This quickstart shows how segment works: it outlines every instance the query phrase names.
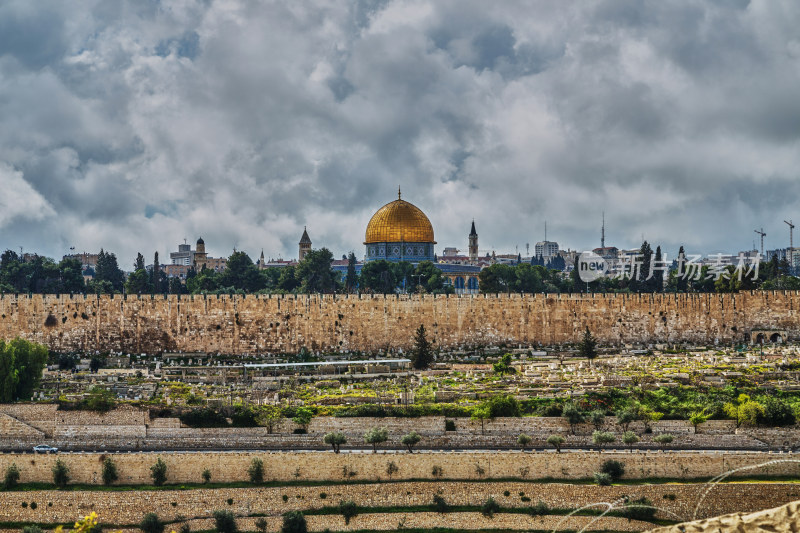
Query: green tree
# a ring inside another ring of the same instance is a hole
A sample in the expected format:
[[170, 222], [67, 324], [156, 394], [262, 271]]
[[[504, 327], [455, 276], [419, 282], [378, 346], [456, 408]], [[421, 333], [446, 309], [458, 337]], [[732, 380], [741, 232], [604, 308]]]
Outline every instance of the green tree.
[[309, 251], [296, 267], [296, 274], [301, 283], [300, 289], [304, 293], [330, 293], [335, 292], [338, 286], [338, 273], [331, 268], [333, 257], [332, 253], [326, 248]]
[[301, 511], [289, 511], [283, 515], [283, 520], [281, 529], [281, 533], [308, 533], [307, 525], [305, 517]]
[[601, 430], [605, 422], [605, 414], [603, 410], [597, 409], [588, 413], [588, 419], [594, 426], [597, 431]]
[[501, 358], [501, 360], [493, 365], [493, 370], [496, 374], [503, 375], [508, 374], [512, 374], [516, 373], [516, 369], [511, 366], [512, 357], [510, 353], [505, 353]]
[[600, 471], [609, 475], [615, 481], [621, 478], [624, 474], [625, 470], [624, 463], [614, 460], [607, 460], [602, 463]]
[[6, 468], [3, 484], [3, 490], [10, 490], [15, 488], [18, 484], [20, 477], [20, 472], [16, 464], [13, 463]]
[[407, 447], [409, 453], [413, 453], [413, 447], [419, 443], [422, 437], [419, 434], [412, 430], [401, 438], [401, 444]]
[[15, 339], [9, 342], [0, 339], [0, 403], [8, 403], [18, 400], [29, 400], [40, 383], [43, 369], [46, 365], [49, 356], [47, 348], [39, 344], [21, 339]]
[[187, 275], [186, 287], [189, 292], [193, 294], [212, 292], [218, 290], [221, 286], [220, 276], [216, 271], [204, 267], [194, 276], [190, 278]]
[[657, 443], [661, 446], [663, 451], [667, 445], [671, 443], [674, 439], [673, 435], [667, 433], [663, 433], [653, 437], [653, 441]]
[[524, 434], [520, 434], [517, 439], [517, 444], [519, 444], [523, 452], [524, 452], [526, 448], [530, 443], [533, 439], [528, 435]]
[[516, 275], [514, 267], [503, 264], [495, 264], [481, 270], [478, 276], [479, 280], [479, 289], [481, 293], [496, 293], [511, 292], [515, 289]]
[[302, 428], [303, 432], [305, 432], [312, 419], [313, 415], [314, 414], [312, 410], [306, 407], [299, 407], [295, 412], [295, 417], [291, 418], [293, 422], [298, 425]]
[[69, 482], [70, 478], [70, 469], [62, 459], [57, 459], [52, 469], [52, 473], [53, 481], [56, 486], [60, 488], [64, 488]]
[[621, 439], [624, 444], [629, 446], [629, 448], [631, 451], [634, 444], [638, 443], [640, 439], [634, 432], [630, 431], [625, 431], [622, 435]]
[[482, 515], [488, 518], [493, 518], [494, 514], [500, 511], [501, 509], [498, 503], [490, 496], [482, 505], [480, 510]]
[[365, 443], [371, 444], [373, 448], [373, 453], [376, 453], [378, 444], [385, 443], [388, 439], [388, 429], [385, 427], [373, 427], [364, 434], [364, 439]]
[[165, 526], [161, 521], [156, 513], [151, 512], [145, 514], [142, 520], [139, 525], [139, 528], [145, 533], [163, 533]]
[[251, 483], [262, 483], [264, 478], [264, 468], [263, 461], [258, 458], [253, 458], [250, 465], [248, 469], [248, 473], [249, 479]]
[[410, 292], [422, 292], [434, 294], [444, 292], [444, 283], [445, 279], [441, 270], [434, 265], [431, 261], [421, 261], [416, 267], [411, 275], [413, 281], [409, 280], [412, 286]]
[[356, 271], [356, 265], [357, 261], [354, 252], [350, 252], [348, 256], [348, 263], [345, 281], [345, 287], [347, 292], [350, 293], [354, 292], [358, 286], [358, 275]]
[[565, 438], [560, 435], [554, 434], [547, 437], [547, 443], [551, 445], [555, 448], [557, 453], [560, 453], [561, 447], [565, 442]]
[[622, 428], [623, 432], [627, 432], [630, 424], [639, 419], [638, 414], [634, 410], [628, 409], [617, 411], [616, 416], [617, 420], [617, 424]]
[[87, 396], [83, 401], [83, 405], [90, 410], [100, 412], [108, 412], [116, 406], [116, 400], [113, 392], [98, 386], [94, 386], [89, 389]]
[[359, 510], [357, 505], [354, 501], [350, 500], [340, 501], [338, 508], [339, 512], [344, 517], [346, 525], [348, 524], [351, 519], [355, 517], [359, 514]]
[[163, 486], [167, 479], [167, 464], [159, 457], [156, 462], [150, 467], [151, 473], [151, 477], [155, 486]]
[[344, 434], [340, 432], [331, 432], [324, 435], [323, 440], [324, 443], [332, 446], [333, 451], [338, 454], [340, 451], [340, 446], [346, 443], [346, 438]]
[[261, 407], [258, 411], [256, 418], [257, 423], [261, 426], [266, 427], [269, 434], [273, 433], [275, 425], [283, 418], [282, 413], [279, 407], [274, 405], [267, 405]]
[[484, 434], [485, 432], [485, 422], [491, 418], [491, 411], [488, 404], [483, 404], [473, 409], [471, 415], [471, 419], [480, 421], [481, 427], [481, 433]]
[[118, 472], [116, 464], [110, 457], [106, 457], [103, 462], [102, 471], [102, 477], [104, 485], [108, 486], [111, 485], [118, 480]]
[[384, 260], [374, 260], [364, 264], [361, 271], [359, 285], [362, 292], [367, 292], [383, 294], [387, 294], [395, 292], [398, 284], [392, 264], [388, 261]]
[[204, 484], [208, 484], [211, 481], [212, 477], [211, 471], [208, 469], [204, 469], [201, 475]]
[[130, 274], [126, 283], [126, 290], [128, 294], [146, 294], [152, 292], [152, 287], [150, 283], [150, 277], [148, 273], [145, 269], [139, 269]]
[[65, 258], [57, 265], [60, 273], [61, 290], [66, 293], [79, 293], [84, 292], [86, 288], [81, 263], [77, 259], [69, 258]]
[[122, 292], [125, 280], [123, 271], [119, 268], [115, 254], [106, 252], [101, 248], [97, 261], [95, 272], [94, 281], [99, 282], [108, 282], [114, 292]]
[[219, 286], [227, 288], [231, 288], [249, 293], [263, 289], [266, 285], [264, 278], [260, 275], [259, 271], [249, 256], [249, 255], [241, 251], [234, 251], [229, 257], [226, 262], [225, 269], [219, 274]]
[[616, 441], [616, 437], [613, 433], [609, 432], [601, 431], [594, 431], [592, 435], [592, 440], [595, 445], [602, 447], [603, 445], [612, 443]]
[[237, 533], [238, 529], [233, 512], [226, 510], [218, 510], [213, 512], [213, 515], [215, 523], [215, 528], [217, 533]]
[[566, 419], [570, 426], [570, 431], [574, 436], [577, 426], [578, 425], [584, 423], [586, 419], [586, 413], [575, 404], [573, 403], [569, 403], [564, 406], [562, 413], [562, 417]]
[[580, 357], [585, 358], [592, 364], [593, 359], [597, 358], [597, 341], [591, 333], [588, 327], [586, 327], [582, 340], [578, 346]]
[[426, 369], [432, 364], [434, 357], [433, 350], [430, 343], [427, 338], [425, 327], [421, 324], [416, 331], [414, 339], [414, 346], [411, 353], [412, 366], [416, 369]]
[[764, 413], [764, 408], [760, 403], [753, 401], [747, 394], [740, 394], [735, 401], [724, 403], [723, 410], [726, 415], [734, 420], [737, 428], [743, 425], [748, 426], [755, 426]]

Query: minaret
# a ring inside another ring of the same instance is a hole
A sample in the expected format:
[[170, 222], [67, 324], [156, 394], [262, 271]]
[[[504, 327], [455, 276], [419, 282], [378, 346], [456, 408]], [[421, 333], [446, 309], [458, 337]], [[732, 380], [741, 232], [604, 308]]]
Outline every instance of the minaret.
[[196, 249], [194, 255], [194, 260], [195, 270], [199, 272], [206, 263], [207, 261], [207, 254], [205, 250], [205, 245], [204, 241], [201, 236], [196, 243]]
[[306, 254], [311, 251], [311, 247], [312, 243], [305, 227], [301, 239], [299, 243], [299, 249], [298, 262], [303, 260]]
[[471, 231], [469, 235], [469, 259], [473, 262], [477, 261], [478, 257], [478, 235], [476, 231], [474, 220], [472, 222]]
[[604, 249], [605, 247], [605, 236], [604, 217], [604, 213], [603, 211], [602, 217], [601, 238], [601, 248]]

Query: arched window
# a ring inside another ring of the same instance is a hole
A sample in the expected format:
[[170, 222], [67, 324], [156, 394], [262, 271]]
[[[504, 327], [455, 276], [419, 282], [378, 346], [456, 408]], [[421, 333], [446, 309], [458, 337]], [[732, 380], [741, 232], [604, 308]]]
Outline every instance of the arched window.
[[464, 278], [460, 276], [459, 276], [455, 278], [455, 289], [464, 289], [465, 285], [464, 282]]
[[476, 277], [472, 276], [473, 277], [469, 277], [467, 284], [467, 288], [471, 290], [478, 290], [478, 280]]

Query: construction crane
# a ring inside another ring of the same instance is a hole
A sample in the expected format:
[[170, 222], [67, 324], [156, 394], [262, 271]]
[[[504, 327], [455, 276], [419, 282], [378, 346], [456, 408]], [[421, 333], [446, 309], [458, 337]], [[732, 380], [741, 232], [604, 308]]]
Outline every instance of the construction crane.
[[793, 230], [795, 226], [792, 221], [793, 220], [787, 221], [783, 221], [789, 226], [790, 234], [790, 250], [794, 249], [793, 248]]
[[754, 232], [760, 235], [761, 250], [761, 254], [763, 257], [764, 251], [764, 238], [766, 234], [763, 230], [763, 226], [760, 231], [758, 230], [754, 230]]

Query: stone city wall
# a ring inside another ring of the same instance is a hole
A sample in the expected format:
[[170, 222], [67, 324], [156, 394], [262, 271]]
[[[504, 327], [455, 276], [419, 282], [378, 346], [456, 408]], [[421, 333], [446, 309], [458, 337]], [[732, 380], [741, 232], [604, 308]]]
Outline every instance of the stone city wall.
[[[491, 497], [505, 508], [525, 508], [541, 501], [552, 509], [574, 509], [591, 503], [620, 501], [625, 496], [631, 499], [647, 498], [661, 509], [657, 517], [678, 520], [691, 520], [696, 505], [707, 488], [704, 484], [643, 485], [599, 486], [504, 481], [496, 482], [420, 482], [416, 481], [373, 484], [345, 484], [318, 486], [300, 486], [142, 491], [26, 491], [0, 492], [0, 521], [26, 521], [42, 523], [68, 522], [95, 511], [103, 523], [120, 525], [138, 523], [146, 512], [156, 512], [161, 519], [172, 520], [181, 517], [188, 519], [209, 517], [214, 510], [228, 509], [238, 516], [257, 514], [276, 516], [291, 510], [306, 510], [338, 505], [340, 501], [351, 500], [361, 507], [397, 507], [431, 505], [435, 494], [441, 495], [449, 505], [480, 505]], [[736, 484], [720, 484], [708, 493], [700, 506], [698, 517], [707, 517], [735, 511], [751, 512], [784, 504], [800, 497], [800, 491], [795, 484], [785, 483]], [[36, 502], [36, 509], [31, 508], [30, 502]], [[520, 493], [531, 500], [523, 501]]]
[[359, 295], [138, 296], [0, 295], [0, 338], [20, 337], [42, 343], [54, 350], [112, 350], [133, 353], [154, 353], [170, 350], [248, 354], [294, 352], [304, 348], [327, 351], [408, 348], [419, 325], [423, 323], [438, 346], [447, 347], [509, 343], [529, 343], [556, 344], [576, 342], [586, 326], [604, 343], [655, 342], [694, 342], [703, 343], [739, 341], [752, 329], [764, 328], [786, 330], [791, 337], [800, 335], [800, 291], [758, 291], [733, 294], [485, 295], [454, 296]]
[[19, 467], [22, 482], [51, 482], [54, 462], [59, 458], [69, 466], [75, 483], [101, 484], [102, 460], [110, 455], [117, 462], [121, 484], [150, 483], [150, 468], [160, 456], [167, 464], [169, 483], [200, 483], [202, 471], [209, 469], [213, 480], [221, 482], [239, 482], [248, 480], [248, 469], [253, 459], [258, 458], [263, 461], [266, 480], [283, 481], [325, 481], [334, 480], [371, 481], [388, 479], [387, 468], [390, 461], [399, 467], [392, 480], [434, 479], [434, 465], [440, 469], [442, 478], [461, 480], [511, 478], [576, 480], [590, 478], [605, 460], [614, 459], [625, 462], [627, 479], [655, 478], [708, 479], [736, 468], [759, 465], [771, 461], [781, 461], [756, 469], [749, 470], [743, 475], [797, 476], [800, 471], [800, 459], [795, 453], [778, 454], [751, 452], [659, 452], [655, 451], [615, 452], [521, 452], [505, 451], [483, 452], [429, 452], [408, 454], [404, 452], [356, 453], [335, 454], [331, 451], [310, 451], [306, 452], [160, 452], [107, 454], [97, 453], [65, 453], [42, 455], [8, 453], [0, 455], [0, 472], [13, 463]]

